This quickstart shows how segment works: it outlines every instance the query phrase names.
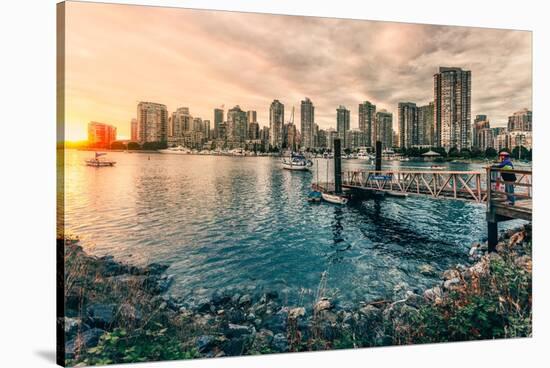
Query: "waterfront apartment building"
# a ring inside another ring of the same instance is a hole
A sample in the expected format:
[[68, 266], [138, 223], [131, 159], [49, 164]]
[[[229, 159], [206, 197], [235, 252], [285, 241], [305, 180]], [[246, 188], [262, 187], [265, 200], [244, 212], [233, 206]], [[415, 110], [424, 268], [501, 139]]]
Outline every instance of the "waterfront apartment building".
[[309, 149], [314, 148], [315, 144], [314, 123], [314, 106], [311, 100], [307, 97], [301, 101], [300, 118], [301, 145], [301, 149]]
[[247, 116], [247, 120], [248, 124], [252, 123], [257, 122], [257, 112], [252, 110], [248, 110], [246, 114]]
[[508, 131], [512, 132], [513, 131], [532, 131], [532, 111], [525, 108], [516, 112], [511, 116], [509, 116], [508, 121]]
[[249, 122], [248, 129], [248, 139], [251, 140], [256, 140], [260, 139], [260, 132], [259, 123], [257, 122]]
[[383, 150], [387, 149], [391, 149], [393, 145], [393, 134], [394, 136], [393, 127], [393, 114], [383, 109], [376, 113], [376, 130], [377, 136], [375, 137], [375, 141], [381, 141]]
[[229, 145], [234, 148], [241, 147], [244, 142], [248, 136], [248, 123], [247, 116], [246, 112], [241, 109], [239, 105], [237, 105], [227, 111], [227, 121], [228, 125], [227, 130], [227, 140]]
[[133, 118], [132, 117], [131, 124], [131, 141], [132, 141], [136, 142], [138, 139], [138, 126], [137, 119]]
[[290, 150], [295, 151], [298, 149], [298, 138], [296, 126], [295, 124], [288, 122], [290, 123], [284, 124], [283, 133], [283, 142], [282, 147]]
[[474, 147], [478, 148], [479, 150], [484, 151], [488, 149], [489, 148], [494, 148], [494, 139], [493, 130], [488, 127], [477, 129], [475, 138], [476, 140], [476, 144]]
[[137, 106], [137, 128], [138, 142], [142, 144], [149, 142], [167, 142], [168, 134], [168, 113], [166, 105], [152, 102], [139, 102]]
[[324, 149], [328, 147], [327, 135], [327, 131], [322, 129], [319, 129], [317, 135], [317, 143], [316, 147], [322, 149]]
[[116, 140], [116, 127], [104, 123], [91, 121], [88, 125], [88, 144], [90, 147], [101, 148], [110, 148], [111, 144]]
[[398, 126], [400, 141], [400, 148], [408, 148], [419, 145], [419, 134], [418, 113], [416, 104], [411, 102], [400, 102], [398, 105]]
[[[480, 142], [480, 134], [482, 130], [490, 128], [490, 124], [488, 119], [486, 115], [476, 115], [473, 125], [472, 130], [472, 146], [476, 148], [482, 149], [482, 146]], [[486, 132], [482, 134], [488, 134]], [[491, 135], [493, 134], [491, 130]]]
[[346, 131], [350, 130], [350, 111], [345, 106], [341, 105], [337, 108], [336, 124], [338, 137], [342, 140], [342, 146], [346, 148]]
[[364, 147], [364, 145], [366, 133], [358, 129], [354, 129], [350, 130], [345, 131], [345, 144], [344, 148], [350, 149], [351, 150], [355, 150], [359, 148], [360, 147]]
[[418, 107], [418, 113], [419, 137], [419, 145], [428, 146], [434, 146], [434, 105], [433, 101], [426, 105]]
[[283, 139], [284, 112], [284, 105], [278, 100], [274, 100], [270, 106], [269, 121], [270, 137], [270, 143], [271, 147], [279, 149], [282, 147]]
[[224, 138], [224, 136], [222, 137], [220, 133], [220, 127], [221, 125], [224, 121], [224, 110], [221, 108], [215, 108], [214, 111], [214, 137], [215, 139]]
[[453, 67], [440, 67], [438, 73], [434, 74], [434, 122], [435, 146], [442, 147], [449, 151], [453, 146], [460, 150], [471, 147], [470, 137], [471, 123], [471, 71]]
[[359, 104], [358, 113], [358, 125], [360, 131], [364, 132], [365, 141], [362, 145], [369, 147], [374, 147], [376, 139], [376, 105], [375, 105], [368, 101], [365, 101]]

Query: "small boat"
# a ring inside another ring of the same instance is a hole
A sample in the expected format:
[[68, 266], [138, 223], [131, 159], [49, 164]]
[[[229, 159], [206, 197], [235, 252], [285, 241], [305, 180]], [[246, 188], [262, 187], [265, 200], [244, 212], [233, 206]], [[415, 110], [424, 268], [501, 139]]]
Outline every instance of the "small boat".
[[342, 195], [326, 193], [322, 193], [322, 199], [330, 203], [344, 205], [348, 203], [349, 199], [346, 197]]
[[291, 153], [291, 156], [288, 158], [284, 158], [282, 161], [283, 168], [288, 170], [307, 171], [309, 170], [313, 163], [305, 158], [302, 154]]
[[116, 163], [116, 161], [109, 160], [103, 159], [100, 157], [106, 155], [106, 153], [102, 153], [96, 152], [94, 158], [92, 158], [85, 160], [87, 166], [99, 167], [103, 167], [114, 166]]
[[308, 195], [308, 202], [313, 203], [317, 203], [321, 202], [322, 197], [322, 193], [321, 192], [316, 190], [312, 190]]
[[180, 145], [180, 146], [157, 150], [159, 152], [163, 154], [191, 154], [192, 152], [191, 150], [187, 148]]
[[446, 168], [443, 166], [437, 165], [434, 165], [430, 166], [430, 169], [435, 170], [443, 170]]

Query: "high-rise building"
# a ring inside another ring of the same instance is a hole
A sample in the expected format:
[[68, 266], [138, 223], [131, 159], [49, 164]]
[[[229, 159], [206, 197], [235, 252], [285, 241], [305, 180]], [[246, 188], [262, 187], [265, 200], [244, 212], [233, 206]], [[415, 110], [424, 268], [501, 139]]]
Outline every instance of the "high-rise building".
[[136, 142], [138, 139], [138, 126], [137, 119], [133, 118], [131, 121], [131, 141], [132, 141]]
[[418, 112], [416, 104], [411, 102], [400, 102], [398, 105], [398, 125], [400, 141], [400, 148], [408, 148], [419, 145], [420, 138], [419, 135]]
[[440, 67], [439, 72], [434, 75], [434, 111], [435, 145], [439, 147], [443, 147], [447, 150], [454, 147], [460, 150], [466, 148], [470, 149], [471, 109], [471, 72], [460, 68], [450, 67]]
[[310, 99], [306, 97], [305, 99], [301, 101], [301, 123], [300, 127], [301, 137], [301, 148], [306, 149], [312, 148], [315, 146], [314, 137], [314, 107]]
[[138, 140], [140, 143], [153, 142], [167, 142], [168, 132], [168, 114], [166, 106], [162, 104], [149, 102], [139, 102], [137, 107], [138, 135]]
[[292, 151], [296, 151], [298, 147], [297, 146], [297, 132], [296, 125], [292, 123], [288, 122], [290, 123], [284, 124], [283, 141], [283, 147], [284, 147], [291, 150]]
[[391, 149], [393, 145], [393, 114], [383, 109], [376, 113], [376, 128], [377, 136], [375, 137], [375, 141], [379, 140], [382, 144], [382, 149]]
[[350, 111], [345, 106], [341, 105], [337, 109], [337, 115], [336, 120], [337, 132], [338, 136], [342, 141], [342, 147], [346, 147], [346, 136], [345, 132], [350, 130]]
[[260, 130], [258, 122], [254, 122], [256, 121], [252, 122], [249, 122], [249, 125], [248, 130], [249, 128], [248, 135], [248, 139], [251, 140], [256, 140], [260, 139]]
[[[486, 115], [476, 115], [473, 125], [472, 134], [472, 146], [483, 150], [483, 146], [488, 146], [484, 141], [482, 145], [480, 138], [480, 134], [482, 130], [490, 128], [490, 124], [488, 120]], [[489, 133], [485, 132], [484, 131], [484, 140]], [[491, 143], [490, 148], [494, 145]], [[491, 138], [493, 133], [491, 132]]]
[[215, 108], [214, 111], [214, 138], [219, 139], [217, 138], [222, 138], [219, 133], [220, 127], [220, 126], [224, 121], [224, 110], [220, 108]]
[[184, 133], [192, 130], [193, 123], [193, 119], [189, 112], [189, 108], [185, 107], [180, 107], [174, 112], [172, 114], [169, 120], [168, 128], [168, 143], [171, 145], [183, 145], [183, 139]]
[[434, 104], [435, 103], [431, 102], [427, 105], [418, 107], [418, 115], [419, 133], [420, 145], [430, 146], [434, 146]]
[[247, 114], [247, 121], [249, 124], [252, 123], [257, 122], [257, 112], [252, 110], [248, 110], [246, 114]]
[[203, 132], [205, 140], [209, 140], [211, 138], [210, 133], [210, 129], [211, 129], [210, 125], [210, 120], [203, 120]]
[[237, 104], [236, 106], [229, 110], [228, 109], [227, 115], [228, 131], [227, 133], [229, 142], [230, 140], [233, 146], [240, 146], [247, 139], [248, 135], [248, 125], [247, 116], [246, 112], [242, 110]]
[[494, 148], [494, 139], [493, 130], [488, 127], [484, 128], [480, 128], [476, 133], [476, 143], [475, 147], [483, 151], [487, 150], [489, 148]]
[[509, 116], [508, 121], [508, 131], [512, 132], [513, 131], [532, 131], [532, 112], [526, 108], [516, 112], [511, 116]]
[[111, 144], [116, 140], [116, 127], [108, 124], [93, 121], [88, 123], [88, 142], [89, 146], [99, 148], [110, 148]]
[[362, 145], [369, 147], [374, 147], [376, 139], [376, 126], [375, 122], [376, 116], [376, 105], [375, 105], [368, 101], [365, 101], [359, 104], [358, 118], [359, 130], [365, 133], [365, 141]]
[[284, 112], [284, 105], [278, 100], [274, 100], [270, 106], [270, 113], [269, 117], [270, 127], [270, 145], [274, 148], [280, 149], [282, 147], [283, 139]]
[[324, 129], [320, 129], [318, 130], [317, 141], [317, 148], [319, 148], [323, 149], [328, 147], [327, 136], [327, 131], [323, 130]]
[[360, 147], [364, 147], [364, 145], [365, 137], [366, 133], [362, 131], [357, 129], [352, 129], [354, 130], [350, 130], [346, 131], [345, 135], [346, 137], [345, 141], [345, 145], [344, 147], [349, 149], [351, 150], [355, 150], [359, 148]]

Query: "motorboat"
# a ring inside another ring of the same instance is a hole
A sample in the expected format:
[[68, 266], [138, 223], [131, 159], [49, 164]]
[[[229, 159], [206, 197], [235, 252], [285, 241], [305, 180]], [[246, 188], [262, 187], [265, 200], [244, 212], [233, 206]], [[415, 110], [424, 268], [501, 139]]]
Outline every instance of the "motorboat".
[[191, 150], [187, 148], [180, 145], [180, 146], [163, 149], [157, 151], [163, 154], [191, 154], [192, 152]]

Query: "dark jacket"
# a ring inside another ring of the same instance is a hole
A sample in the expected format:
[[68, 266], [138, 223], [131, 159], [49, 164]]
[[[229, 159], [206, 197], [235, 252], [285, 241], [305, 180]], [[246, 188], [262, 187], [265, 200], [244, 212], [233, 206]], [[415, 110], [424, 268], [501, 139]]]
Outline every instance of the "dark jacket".
[[[512, 161], [508, 158], [505, 159], [505, 160], [493, 166], [494, 167], [505, 170], [513, 170], [514, 168]], [[501, 176], [503, 180], [507, 181], [511, 181], [515, 182], [516, 181], [516, 177], [514, 173], [511, 173], [501, 172]]]

